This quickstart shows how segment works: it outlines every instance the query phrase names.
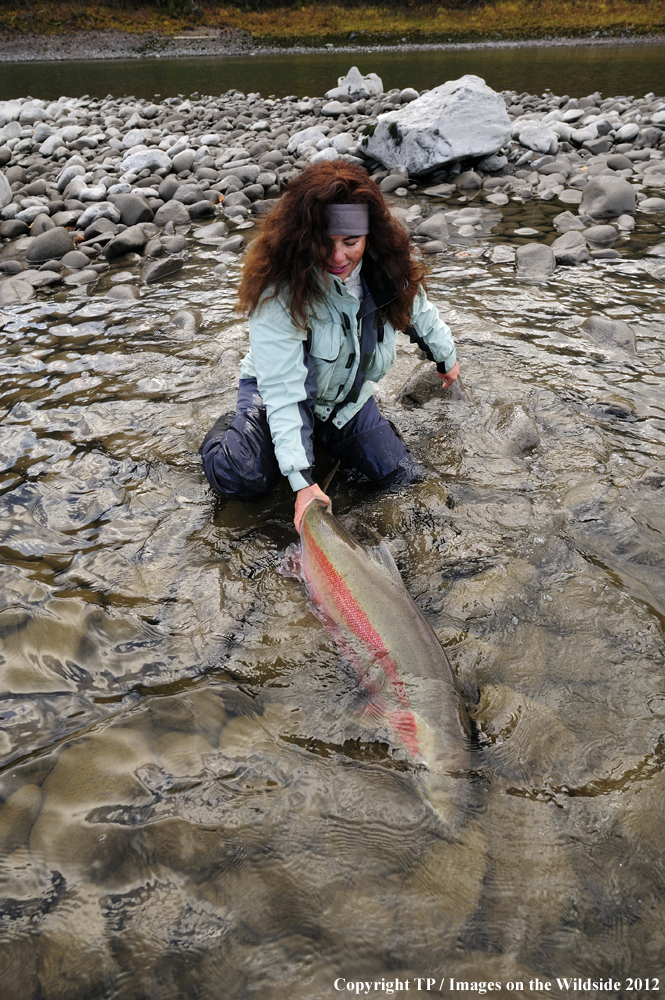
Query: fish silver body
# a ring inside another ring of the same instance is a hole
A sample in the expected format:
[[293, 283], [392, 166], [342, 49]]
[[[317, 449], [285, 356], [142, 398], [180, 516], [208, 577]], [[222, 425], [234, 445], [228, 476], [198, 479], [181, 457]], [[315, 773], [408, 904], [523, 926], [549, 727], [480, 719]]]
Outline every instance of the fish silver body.
[[314, 602], [334, 625], [336, 634], [359, 675], [359, 682], [366, 691], [365, 712], [375, 721], [387, 724], [395, 740], [403, 747], [418, 776], [419, 791], [450, 830], [459, 824], [465, 801], [469, 760], [470, 724], [450, 664], [434, 632], [404, 586], [397, 569], [375, 560], [321, 502], [315, 501], [307, 507], [301, 523], [302, 571]]

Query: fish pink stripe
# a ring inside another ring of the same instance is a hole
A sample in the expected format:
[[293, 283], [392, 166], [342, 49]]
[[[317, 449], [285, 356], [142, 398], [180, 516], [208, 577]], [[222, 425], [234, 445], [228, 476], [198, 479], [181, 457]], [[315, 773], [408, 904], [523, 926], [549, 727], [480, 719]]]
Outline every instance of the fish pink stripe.
[[[363, 641], [374, 648], [378, 652], [377, 662], [380, 662], [391, 682], [397, 696], [402, 705], [407, 709], [409, 703], [403, 683], [399, 676], [397, 666], [390, 657], [381, 636], [375, 629], [365, 613], [359, 606], [357, 601], [326, 556], [314, 539], [306, 522], [303, 529], [308, 535], [307, 542], [316, 565], [328, 585], [327, 591], [331, 596], [340, 614], [350, 627], [354, 634], [358, 635]], [[416, 732], [416, 723], [411, 713], [400, 713], [411, 715], [413, 722], [413, 731]]]

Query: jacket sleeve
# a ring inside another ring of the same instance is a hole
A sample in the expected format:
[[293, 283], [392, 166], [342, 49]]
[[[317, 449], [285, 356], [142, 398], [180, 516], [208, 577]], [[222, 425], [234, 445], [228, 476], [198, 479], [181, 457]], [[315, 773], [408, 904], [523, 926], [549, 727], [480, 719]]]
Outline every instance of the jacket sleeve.
[[279, 299], [275, 298], [260, 303], [249, 319], [249, 336], [252, 357], [256, 373], [258, 389], [266, 407], [267, 417], [276, 456], [282, 474], [288, 477], [292, 489], [296, 491], [312, 484], [313, 446], [313, 408], [316, 392], [316, 379], [305, 353], [305, 338], [295, 327], [288, 312]]
[[411, 323], [404, 331], [412, 342], [417, 344], [430, 360], [436, 362], [438, 372], [445, 373], [456, 365], [456, 352], [450, 328], [441, 320], [437, 308], [429, 302], [422, 286], [414, 300], [411, 311]]

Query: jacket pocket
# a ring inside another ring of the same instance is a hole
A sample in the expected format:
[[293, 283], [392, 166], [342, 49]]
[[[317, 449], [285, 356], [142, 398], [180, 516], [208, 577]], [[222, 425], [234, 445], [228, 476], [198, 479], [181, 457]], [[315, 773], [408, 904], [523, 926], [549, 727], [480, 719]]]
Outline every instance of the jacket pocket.
[[312, 331], [310, 353], [312, 357], [331, 362], [337, 359], [341, 351], [343, 334], [341, 328], [338, 324], [313, 322], [311, 326]]

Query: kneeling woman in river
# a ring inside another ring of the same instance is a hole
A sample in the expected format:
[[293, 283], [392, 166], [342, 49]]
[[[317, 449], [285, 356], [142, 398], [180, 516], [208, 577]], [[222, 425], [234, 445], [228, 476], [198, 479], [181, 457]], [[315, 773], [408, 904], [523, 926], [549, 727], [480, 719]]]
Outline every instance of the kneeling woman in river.
[[313, 498], [327, 499], [314, 479], [312, 447], [316, 441], [347, 469], [378, 485], [410, 481], [416, 464], [393, 426], [381, 415], [373, 397], [373, 386], [395, 362], [397, 333], [402, 330], [435, 363], [445, 389], [459, 376], [451, 333], [427, 298], [421, 283], [425, 267], [412, 256], [408, 234], [391, 215], [377, 185], [359, 167], [330, 160], [311, 167], [291, 182], [284, 196], [268, 216], [248, 252], [239, 293], [239, 307], [249, 314], [250, 350], [242, 362], [236, 413], [231, 421], [222, 416], [207, 435], [201, 449], [205, 473], [212, 487], [223, 496], [248, 500], [264, 496], [284, 474], [296, 494], [294, 525], [299, 530], [303, 510]]

